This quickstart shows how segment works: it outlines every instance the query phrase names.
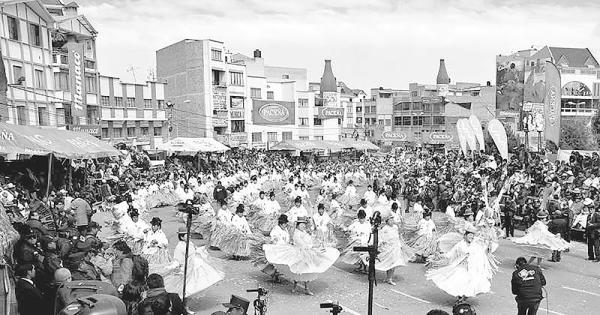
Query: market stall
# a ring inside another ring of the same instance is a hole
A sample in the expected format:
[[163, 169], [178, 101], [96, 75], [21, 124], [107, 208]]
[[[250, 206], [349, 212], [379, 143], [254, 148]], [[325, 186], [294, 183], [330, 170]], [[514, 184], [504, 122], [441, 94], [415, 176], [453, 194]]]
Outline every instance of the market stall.
[[179, 137], [171, 140], [158, 146], [157, 145], [157, 150], [165, 151], [169, 154], [188, 155], [195, 155], [200, 152], [224, 152], [229, 150], [229, 148], [223, 144], [212, 138], [189, 138]]

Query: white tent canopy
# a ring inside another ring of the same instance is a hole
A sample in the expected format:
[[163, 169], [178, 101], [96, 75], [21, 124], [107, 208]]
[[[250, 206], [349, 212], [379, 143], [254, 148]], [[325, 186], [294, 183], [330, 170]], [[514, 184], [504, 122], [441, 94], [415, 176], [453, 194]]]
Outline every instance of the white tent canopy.
[[167, 151], [168, 153], [195, 154], [199, 152], [223, 152], [229, 150], [229, 148], [223, 144], [212, 138], [189, 138], [179, 137], [171, 140], [167, 142], [157, 146], [157, 149]]

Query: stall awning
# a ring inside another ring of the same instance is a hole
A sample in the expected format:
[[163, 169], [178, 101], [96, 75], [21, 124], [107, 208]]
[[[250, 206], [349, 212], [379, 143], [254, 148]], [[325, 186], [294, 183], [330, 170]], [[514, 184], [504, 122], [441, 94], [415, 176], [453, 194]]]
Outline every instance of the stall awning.
[[223, 152], [229, 150], [229, 148], [216, 140], [212, 138], [187, 138], [179, 137], [157, 146], [157, 149], [166, 151], [170, 153], [191, 154], [195, 154], [199, 152]]
[[120, 152], [108, 143], [100, 140], [86, 133], [53, 129], [43, 129], [32, 126], [25, 126], [0, 123], [0, 154], [17, 154], [42, 155], [53, 154], [58, 157], [76, 159], [107, 157], [120, 155]]
[[341, 146], [353, 148], [357, 150], [379, 150], [379, 147], [369, 141], [361, 140], [343, 140], [339, 142]]
[[315, 150], [329, 150], [332, 152], [342, 151], [344, 149], [369, 150], [377, 150], [380, 148], [368, 141], [358, 140], [357, 141], [351, 140], [342, 141], [320, 140], [287, 140], [278, 143], [270, 148], [270, 150], [308, 151]]

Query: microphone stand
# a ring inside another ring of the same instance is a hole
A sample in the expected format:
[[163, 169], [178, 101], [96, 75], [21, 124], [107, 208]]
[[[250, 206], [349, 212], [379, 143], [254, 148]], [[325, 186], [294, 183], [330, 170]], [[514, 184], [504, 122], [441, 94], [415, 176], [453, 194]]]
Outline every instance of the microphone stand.
[[368, 307], [368, 315], [373, 315], [373, 301], [374, 287], [376, 284], [376, 280], [375, 265], [378, 253], [378, 230], [380, 225], [382, 221], [381, 216], [379, 211], [375, 211], [370, 221], [372, 226], [373, 244], [363, 247], [354, 247], [353, 250], [357, 252], [368, 252], [369, 256], [368, 280], [369, 282]]

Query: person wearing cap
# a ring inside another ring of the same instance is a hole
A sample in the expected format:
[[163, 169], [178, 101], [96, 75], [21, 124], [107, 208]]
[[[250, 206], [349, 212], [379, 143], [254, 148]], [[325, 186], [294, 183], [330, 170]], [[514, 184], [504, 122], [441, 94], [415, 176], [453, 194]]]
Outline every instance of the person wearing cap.
[[324, 244], [335, 245], [337, 242], [333, 236], [332, 232], [333, 224], [331, 219], [329, 215], [325, 210], [324, 204], [320, 203], [317, 207], [317, 212], [312, 217], [312, 222], [311, 226], [314, 232], [317, 243]]
[[32, 264], [38, 267], [38, 269], [41, 269], [43, 260], [44, 258], [41, 251], [38, 246], [38, 240], [37, 235], [30, 227], [26, 226], [19, 232], [21, 235], [20, 239], [17, 242], [14, 247], [14, 256], [16, 260], [17, 264]]
[[101, 280], [101, 273], [97, 268], [92, 261], [97, 254], [97, 252], [91, 245], [81, 242], [78, 245], [78, 252], [70, 255], [70, 258], [73, 262], [71, 271], [72, 273], [73, 280]]
[[75, 192], [75, 198], [70, 204], [70, 208], [74, 211], [76, 222], [77, 228], [81, 235], [85, 234], [87, 229], [87, 225], [89, 224], [93, 211], [89, 203], [84, 199], [80, 196], [78, 192]]
[[[224, 279], [224, 273], [216, 267], [211, 262], [210, 258], [205, 246], [197, 247], [190, 239], [188, 253], [188, 259], [186, 287], [186, 297], [189, 297], [211, 286]], [[178, 266], [173, 272], [164, 276], [164, 286], [166, 290], [183, 296], [183, 276], [186, 258], [186, 246], [187, 228], [183, 226], [178, 229], [178, 242], [174, 250], [173, 256], [173, 260]]]
[[[386, 276], [385, 283], [395, 286], [396, 284], [393, 279], [396, 267], [405, 266], [412, 254], [412, 250], [400, 240], [399, 232], [393, 216], [389, 216], [383, 219], [384, 225], [379, 232], [379, 252], [375, 265], [375, 270], [386, 271]], [[363, 256], [363, 264], [368, 265], [368, 256]]]
[[233, 315], [247, 315], [248, 309], [250, 305], [250, 301], [236, 295], [232, 295], [229, 303], [223, 303], [223, 307], [227, 308], [227, 312], [226, 313], [220, 312], [216, 312], [212, 314], [214, 315], [222, 314]]
[[[553, 234], [558, 235], [566, 241], [568, 241], [566, 235], [568, 232], [568, 223], [560, 210], [555, 210], [548, 223], [548, 230]], [[561, 258], [561, 250], [553, 250], [552, 255], [551, 262], [560, 262]]]
[[511, 239], [515, 243], [524, 246], [525, 250], [530, 253], [531, 257], [528, 264], [531, 264], [537, 257], [537, 266], [539, 267], [543, 258], [543, 256], [547, 254], [547, 251], [563, 251], [569, 248], [570, 244], [564, 240], [558, 235], [554, 235], [548, 230], [547, 221], [548, 213], [540, 210], [537, 215], [538, 220], [530, 227], [526, 230], [526, 234], [524, 236]]
[[302, 203], [302, 198], [297, 196], [294, 200], [294, 206], [291, 207], [286, 213], [290, 222], [295, 223], [298, 217], [304, 217], [308, 216], [308, 212]]
[[434, 236], [434, 231], [436, 231], [436, 227], [435, 224], [431, 218], [432, 215], [431, 212], [426, 212], [422, 214], [423, 218], [418, 221], [417, 226], [417, 232], [414, 238], [408, 241], [409, 246], [415, 250], [413, 262], [418, 262], [423, 263], [426, 261], [427, 257], [434, 253], [436, 244]]
[[230, 256], [234, 259], [238, 260], [244, 257], [247, 257], [251, 255], [252, 231], [244, 215], [244, 204], [239, 204], [236, 209], [236, 213], [231, 220], [231, 226], [221, 243], [220, 249], [226, 254]]
[[585, 229], [587, 241], [588, 253], [588, 260], [593, 261], [600, 262], [600, 214], [596, 208], [591, 205], [590, 208], [590, 212], [587, 217], [586, 229]]
[[429, 269], [426, 273], [426, 279], [433, 281], [436, 286], [447, 293], [458, 298], [458, 302], [463, 302], [469, 297], [473, 297], [479, 294], [490, 292], [491, 286], [491, 281], [496, 267], [491, 265], [488, 258], [488, 247], [482, 241], [473, 241], [476, 239], [475, 235], [477, 231], [473, 227], [468, 227], [463, 236], [463, 239], [455, 245], [447, 252], [442, 254], [439, 258], [432, 262], [432, 266], [441, 265], [442, 267]]
[[546, 280], [541, 269], [539, 267], [528, 264], [526, 258], [520, 257], [516, 259], [515, 268], [516, 270], [512, 273], [511, 288], [517, 302], [518, 311], [518, 315], [536, 315], [540, 303], [543, 298], [542, 289], [546, 284]]
[[154, 273], [148, 276], [147, 283], [148, 289], [146, 292], [146, 298], [140, 302], [138, 307], [140, 315], [152, 314], [153, 315], [190, 315], [195, 313], [185, 309], [181, 299], [178, 294], [169, 292], [165, 287], [164, 280], [161, 275]]

